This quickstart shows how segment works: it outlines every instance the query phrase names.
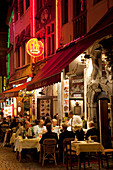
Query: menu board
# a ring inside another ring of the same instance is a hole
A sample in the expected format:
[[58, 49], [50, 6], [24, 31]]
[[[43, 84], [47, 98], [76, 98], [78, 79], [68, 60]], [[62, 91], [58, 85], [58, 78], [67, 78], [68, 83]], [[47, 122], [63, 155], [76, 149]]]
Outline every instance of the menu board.
[[40, 100], [40, 117], [46, 116], [46, 114], [50, 115], [51, 101], [50, 99], [45, 99], [47, 100]]
[[69, 80], [64, 80], [64, 112], [69, 112]]

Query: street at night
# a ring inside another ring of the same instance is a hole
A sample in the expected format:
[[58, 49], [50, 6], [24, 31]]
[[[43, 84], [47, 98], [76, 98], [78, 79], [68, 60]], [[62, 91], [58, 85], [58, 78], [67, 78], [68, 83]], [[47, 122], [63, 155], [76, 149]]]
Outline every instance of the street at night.
[[44, 170], [70, 170], [74, 169], [101, 170], [109, 169], [113, 170], [113, 0], [1, 0], [0, 7], [0, 170]]
[[[47, 170], [65, 170], [66, 168], [66, 164], [63, 165], [63, 164], [59, 162], [55, 167], [54, 162], [48, 163], [50, 164], [46, 163], [44, 163], [46, 164], [42, 167], [40, 163], [39, 164], [38, 159], [34, 158], [33, 153], [31, 154], [27, 153], [25, 158], [24, 156], [21, 162], [19, 162], [16, 158], [16, 154], [17, 153], [13, 152], [13, 148], [11, 147], [3, 147], [3, 145], [4, 144], [0, 143], [0, 170], [44, 170], [42, 169]], [[87, 162], [86, 165], [86, 169], [89, 170], [97, 170], [98, 168], [97, 160], [96, 162], [94, 161], [93, 163], [93, 160], [91, 164], [89, 168]], [[111, 161], [113, 160], [109, 161], [110, 167], [109, 169], [113, 170], [113, 161]], [[105, 170], [107, 169], [107, 165], [105, 160], [104, 162], [104, 168], [101, 168], [101, 170]], [[73, 167], [73, 169], [77, 170], [78, 168], [76, 163], [76, 166]], [[83, 167], [83, 163], [81, 169], [81, 170], [85, 169]]]

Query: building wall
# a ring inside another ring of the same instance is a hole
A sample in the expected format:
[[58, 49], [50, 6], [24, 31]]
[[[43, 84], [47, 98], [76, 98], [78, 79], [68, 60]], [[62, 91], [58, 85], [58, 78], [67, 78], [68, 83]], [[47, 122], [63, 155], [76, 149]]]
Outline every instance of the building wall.
[[102, 0], [94, 5], [93, 2], [93, 0], [89, 0], [91, 1], [87, 1], [87, 32], [102, 18], [108, 10], [109, 8], [113, 6], [113, 1], [111, 0]]

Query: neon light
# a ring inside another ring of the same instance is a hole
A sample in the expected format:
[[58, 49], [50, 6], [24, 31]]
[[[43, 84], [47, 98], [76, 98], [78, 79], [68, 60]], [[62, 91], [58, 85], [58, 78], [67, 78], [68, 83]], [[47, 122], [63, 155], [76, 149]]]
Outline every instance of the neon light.
[[33, 11], [32, 9], [33, 15], [32, 14], [33, 18], [33, 26], [32, 24], [33, 28], [33, 37], [35, 37], [35, 0], [33, 0]]
[[44, 52], [44, 44], [40, 41], [37, 40], [37, 38], [33, 38], [29, 40], [26, 45], [26, 50], [28, 54], [32, 57], [40, 57]]
[[[13, 11], [12, 11], [9, 22], [8, 35], [8, 47], [9, 49], [9, 44], [10, 32], [10, 27], [11, 21], [13, 18], [13, 31], [14, 29], [14, 18]], [[7, 76], [9, 80], [9, 53], [7, 57], [8, 61], [8, 66], [7, 70], [8, 72], [8, 76]]]
[[56, 0], [56, 49], [58, 49], [58, 0]]

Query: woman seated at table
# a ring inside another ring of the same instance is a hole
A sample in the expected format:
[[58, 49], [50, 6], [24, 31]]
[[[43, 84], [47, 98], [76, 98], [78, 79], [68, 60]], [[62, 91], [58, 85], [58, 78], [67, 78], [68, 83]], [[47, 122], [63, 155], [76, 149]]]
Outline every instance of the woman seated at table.
[[99, 137], [99, 133], [97, 129], [96, 130], [95, 125], [93, 121], [90, 121], [89, 124], [89, 128], [86, 134], [86, 138], [87, 140], [89, 136], [95, 136]]
[[15, 137], [22, 136], [23, 132], [24, 129], [23, 124], [22, 122], [18, 122], [16, 133]]
[[30, 126], [30, 122], [29, 121], [25, 121], [24, 128], [23, 127], [22, 137], [24, 138], [29, 137], [27, 138], [32, 138], [33, 136], [32, 132], [32, 128]]

